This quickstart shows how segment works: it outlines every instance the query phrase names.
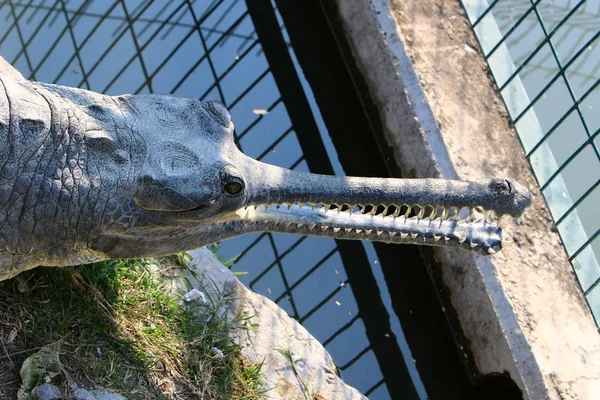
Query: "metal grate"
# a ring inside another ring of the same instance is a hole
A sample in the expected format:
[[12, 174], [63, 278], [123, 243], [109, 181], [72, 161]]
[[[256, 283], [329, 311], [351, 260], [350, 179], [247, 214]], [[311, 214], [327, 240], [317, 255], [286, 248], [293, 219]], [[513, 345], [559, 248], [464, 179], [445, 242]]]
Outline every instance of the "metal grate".
[[[169, 93], [202, 99], [220, 99], [229, 109], [236, 126], [236, 142], [245, 153], [259, 160], [297, 170], [308, 170], [303, 152], [262, 50], [244, 1], [236, 0], [137, 1], [73, 0], [0, 0], [0, 53], [28, 78], [84, 88], [109, 94], [132, 93]], [[373, 399], [387, 399], [389, 394], [360, 317], [335, 240], [264, 233], [249, 235], [222, 243], [221, 252], [226, 258], [240, 254], [234, 270], [248, 273], [239, 277], [248, 286], [272, 299], [310, 330], [333, 355], [345, 380]]]
[[523, 0], [462, 0], [463, 4], [519, 136], [542, 192], [547, 202], [559, 233], [596, 322], [600, 324], [600, 214], [597, 210], [600, 199], [600, 116], [597, 109], [600, 105], [600, 0], [561, 1]]

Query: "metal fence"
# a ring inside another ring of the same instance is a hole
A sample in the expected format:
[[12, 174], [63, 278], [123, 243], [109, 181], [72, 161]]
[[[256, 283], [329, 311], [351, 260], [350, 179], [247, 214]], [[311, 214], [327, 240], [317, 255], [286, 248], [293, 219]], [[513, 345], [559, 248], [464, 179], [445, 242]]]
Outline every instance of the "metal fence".
[[[238, 146], [247, 154], [262, 161], [297, 170], [308, 170], [301, 147], [266, 60], [244, 1], [236, 0], [169, 1], [95, 0], [5, 0], [0, 2], [0, 53], [27, 77], [41, 81], [79, 87], [109, 94], [132, 93], [169, 93], [202, 99], [219, 99], [228, 107], [236, 126], [235, 136]], [[239, 276], [244, 283], [273, 300], [308, 328], [331, 352], [345, 380], [374, 399], [387, 399], [389, 395], [351, 291], [347, 290], [348, 280], [334, 240], [262, 233], [223, 242], [220, 253], [227, 258], [240, 254], [234, 269], [248, 274]]]
[[597, 323], [600, 323], [600, 213], [597, 208], [600, 202], [600, 83], [600, 0], [556, 0], [552, 1], [532, 0], [463, 0], [462, 2], [488, 63], [549, 208], [576, 275]]

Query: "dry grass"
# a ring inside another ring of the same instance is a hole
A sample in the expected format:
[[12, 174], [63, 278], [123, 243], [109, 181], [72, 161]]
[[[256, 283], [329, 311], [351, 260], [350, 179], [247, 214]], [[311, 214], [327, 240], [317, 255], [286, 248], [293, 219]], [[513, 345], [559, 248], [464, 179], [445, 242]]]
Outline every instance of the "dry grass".
[[[150, 261], [140, 260], [106, 262], [72, 268], [40, 268], [26, 272], [11, 280], [0, 283], [0, 398], [14, 398], [20, 384], [18, 372], [23, 360], [43, 346], [56, 341], [61, 341], [60, 360], [74, 381], [84, 385], [97, 385], [114, 389], [131, 398], [148, 399], [260, 399], [260, 365], [252, 365], [242, 358], [240, 350], [228, 337], [232, 327], [220, 310], [220, 304], [191, 303], [184, 307], [180, 297], [172, 294], [149, 268]], [[163, 271], [182, 263], [183, 257], [158, 260]], [[222, 350], [224, 357], [218, 355], [213, 348]]]

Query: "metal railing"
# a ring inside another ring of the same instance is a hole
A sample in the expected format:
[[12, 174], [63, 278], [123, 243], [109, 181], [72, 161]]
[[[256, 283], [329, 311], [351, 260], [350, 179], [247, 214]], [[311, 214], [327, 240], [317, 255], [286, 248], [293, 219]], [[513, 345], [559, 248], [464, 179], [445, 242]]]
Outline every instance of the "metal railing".
[[600, 323], [600, 214], [597, 209], [600, 201], [600, 79], [600, 0], [560, 1], [520, 0], [463, 0], [462, 4], [474, 30], [541, 189], [583, 292], [597, 323]]

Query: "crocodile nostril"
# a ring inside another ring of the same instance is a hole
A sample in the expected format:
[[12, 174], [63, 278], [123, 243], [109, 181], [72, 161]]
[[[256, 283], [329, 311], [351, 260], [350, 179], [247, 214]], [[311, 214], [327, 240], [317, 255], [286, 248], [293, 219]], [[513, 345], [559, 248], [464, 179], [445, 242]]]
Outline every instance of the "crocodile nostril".
[[227, 109], [221, 102], [217, 101], [209, 101], [202, 104], [203, 108], [208, 112], [222, 125], [227, 128], [231, 126], [232, 120], [231, 122], [231, 117]]

